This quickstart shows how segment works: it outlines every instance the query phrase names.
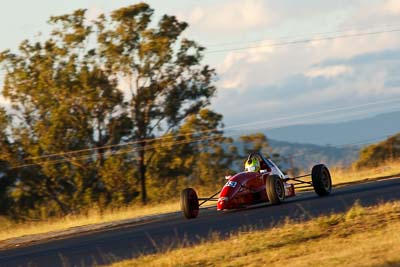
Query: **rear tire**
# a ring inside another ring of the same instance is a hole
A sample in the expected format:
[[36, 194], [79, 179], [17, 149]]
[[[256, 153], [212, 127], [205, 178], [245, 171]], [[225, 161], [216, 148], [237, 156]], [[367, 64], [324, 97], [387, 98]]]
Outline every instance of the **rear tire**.
[[325, 196], [330, 194], [332, 187], [331, 175], [327, 167], [323, 164], [317, 164], [319, 165], [315, 165], [312, 169], [312, 182], [315, 192], [320, 196]]
[[279, 204], [284, 201], [285, 197], [285, 190], [283, 182], [281, 178], [277, 175], [272, 175], [267, 177], [266, 182], [266, 191], [268, 199], [271, 204], [275, 205]]
[[197, 194], [195, 190], [191, 188], [185, 188], [185, 189], [181, 191], [180, 200], [181, 205], [181, 209], [184, 215], [187, 219], [192, 219], [197, 217], [199, 213], [199, 203]]

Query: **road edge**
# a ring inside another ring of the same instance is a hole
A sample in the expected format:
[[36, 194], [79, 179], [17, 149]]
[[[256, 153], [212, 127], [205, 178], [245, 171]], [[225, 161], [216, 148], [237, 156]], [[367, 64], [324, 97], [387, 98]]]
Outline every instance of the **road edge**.
[[[52, 231], [45, 233], [36, 234], [12, 238], [0, 241], [0, 251], [6, 250], [14, 248], [24, 247], [35, 244], [48, 242], [54, 240], [66, 239], [73, 236], [76, 236], [98, 232], [108, 231], [114, 229], [137, 224], [141, 224], [157, 220], [181, 216], [181, 211], [172, 212], [145, 216], [129, 219], [120, 220], [102, 223], [79, 226], [69, 228], [64, 230], [56, 231]], [[400, 172], [399, 174], [379, 177], [371, 178], [367, 178], [360, 180], [351, 182], [347, 182], [334, 185], [334, 188], [339, 188], [354, 185], [395, 178], [400, 177]], [[201, 209], [209, 209], [214, 206], [209, 206]]]

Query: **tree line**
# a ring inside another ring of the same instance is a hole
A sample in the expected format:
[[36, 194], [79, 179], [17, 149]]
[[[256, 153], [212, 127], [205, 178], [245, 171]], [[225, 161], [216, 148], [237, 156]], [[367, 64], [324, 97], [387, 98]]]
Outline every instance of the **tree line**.
[[385, 162], [388, 161], [398, 160], [400, 157], [400, 133], [394, 135], [389, 137], [385, 140], [377, 143], [369, 145], [365, 147], [360, 151], [360, 155], [358, 160], [353, 164], [357, 168], [376, 167]]
[[202, 63], [205, 48], [181, 35], [189, 25], [173, 16], [165, 15], [154, 22], [154, 11], [148, 4], [140, 3], [112, 11], [109, 15], [103, 14], [91, 22], [86, 17], [86, 10], [81, 9], [65, 15], [51, 17], [49, 21], [52, 30], [47, 40], [21, 42], [17, 52], [7, 50], [0, 53], [0, 63], [5, 73], [2, 95], [9, 105], [0, 108], [0, 214], [19, 220], [75, 213], [93, 207], [103, 208], [168, 199], [177, 195], [180, 189], [187, 185], [197, 185], [211, 191], [220, 186], [219, 179], [242, 164], [243, 153], [258, 150], [270, 153], [266, 137], [260, 133], [242, 137], [243, 147], [239, 148], [223, 132], [222, 115], [210, 110], [210, 101], [216, 94], [214, 69]]

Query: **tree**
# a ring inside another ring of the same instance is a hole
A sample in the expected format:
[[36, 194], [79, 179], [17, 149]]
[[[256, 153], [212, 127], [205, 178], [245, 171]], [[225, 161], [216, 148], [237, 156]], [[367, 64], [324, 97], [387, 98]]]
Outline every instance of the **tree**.
[[358, 168], [369, 167], [375, 167], [382, 163], [389, 160], [398, 159], [400, 156], [400, 133], [389, 137], [383, 141], [378, 143], [369, 145], [363, 148], [360, 152], [359, 159], [353, 165]]
[[267, 138], [263, 133], [254, 133], [256, 134], [245, 135], [241, 136], [240, 139], [243, 143], [243, 152], [247, 155], [251, 153], [258, 152], [269, 155], [272, 152], [270, 147], [269, 146]]
[[[52, 17], [49, 22], [54, 28], [49, 38], [41, 42], [22, 41], [17, 54], [7, 50], [0, 53], [0, 61], [6, 73], [3, 94], [12, 104], [12, 118], [8, 125], [12, 134], [12, 142], [15, 159], [14, 165], [24, 165], [28, 163], [40, 163], [35, 166], [29, 166], [18, 170], [17, 180], [13, 185], [13, 198], [21, 211], [38, 209], [41, 204], [56, 213], [68, 213], [86, 206], [95, 201], [106, 204], [114, 201], [126, 203], [137, 195], [135, 176], [139, 180], [141, 199], [144, 204], [147, 200], [146, 179], [148, 175], [148, 166], [156, 152], [151, 147], [156, 144], [153, 138], [178, 132], [184, 120], [208, 106], [216, 90], [213, 84], [214, 70], [201, 64], [204, 49], [195, 42], [181, 37], [188, 25], [172, 16], [164, 15], [155, 26], [151, 22], [153, 11], [147, 4], [140, 3], [113, 11], [110, 16], [102, 15], [93, 22], [86, 20], [85, 10], [77, 10], [70, 14]], [[132, 141], [131, 153], [126, 153], [117, 145]], [[115, 193], [115, 183], [122, 190], [119, 194]], [[132, 180], [117, 183], [116, 178]], [[72, 153], [68, 151], [81, 151]]]
[[[73, 14], [50, 18], [50, 23], [55, 26], [50, 39], [43, 42], [31, 43], [27, 40], [22, 42], [19, 48], [19, 55], [4, 50], [0, 57], [6, 72], [3, 94], [13, 105], [15, 117], [12, 126], [13, 138], [26, 158], [35, 158], [57, 153], [56, 157], [51, 156], [44, 159], [45, 163], [40, 166], [33, 166], [26, 171], [32, 173], [24, 179], [24, 176], [19, 177], [15, 192], [21, 202], [26, 197], [34, 196], [44, 202], [48, 200], [55, 203], [64, 214], [95, 199], [101, 190], [100, 186], [102, 182], [97, 172], [104, 164], [103, 149], [93, 150], [85, 160], [75, 160], [76, 154], [62, 154], [62, 152], [78, 150], [90, 147], [99, 147], [120, 142], [124, 131], [130, 132], [131, 122], [124, 111], [123, 94], [117, 87], [117, 80], [106, 73], [102, 68], [99, 57], [93, 49], [89, 49], [87, 43], [93, 31], [91, 26], [85, 25], [85, 10], [77, 10]], [[65, 160], [68, 164], [59, 164], [47, 163], [56, 160]]]
[[[240, 136], [240, 141], [242, 141], [242, 150], [245, 154], [241, 156], [242, 159], [241, 164], [242, 162], [244, 157], [251, 153], [258, 152], [259, 152], [268, 158], [271, 158], [278, 166], [285, 162], [286, 161], [288, 161], [278, 153], [275, 153], [270, 145], [269, 145], [267, 137], [262, 133], [257, 133], [253, 134]], [[294, 166], [290, 167], [294, 168]]]
[[[221, 125], [222, 116], [208, 109], [202, 109], [196, 114], [188, 116], [180, 128], [174, 132], [166, 134], [158, 141], [155, 151], [156, 156], [152, 157], [148, 165], [149, 175], [149, 179], [153, 190], [157, 190], [159, 194], [167, 198], [175, 196], [179, 193], [182, 188], [190, 186], [196, 186], [205, 189], [206, 193], [216, 190], [215, 187], [219, 187], [221, 179], [231, 171], [232, 167], [232, 161], [236, 159], [236, 149], [232, 144], [232, 139], [223, 136], [221, 129]], [[162, 184], [162, 187], [156, 186]]]
[[14, 149], [9, 139], [9, 135], [7, 133], [10, 117], [6, 113], [4, 109], [0, 108], [0, 214], [5, 214], [9, 213], [9, 207], [11, 206], [12, 200], [9, 195], [8, 189], [15, 181], [15, 177], [10, 169], [13, 159]]
[[188, 24], [177, 20], [174, 16], [164, 15], [153, 29], [150, 25], [153, 11], [147, 4], [143, 3], [115, 10], [111, 15], [111, 19], [101, 15], [96, 24], [99, 31], [97, 38], [99, 45], [99, 52], [103, 60], [104, 67], [111, 77], [121, 77], [128, 87], [128, 112], [134, 123], [134, 129], [128, 139], [138, 142], [138, 165], [141, 190], [141, 198], [143, 203], [147, 202], [146, 180], [148, 164], [155, 152], [146, 151], [146, 146], [151, 145], [150, 139], [155, 137], [156, 133], [162, 135], [177, 129], [184, 119], [206, 107], [216, 90], [212, 83], [214, 70], [201, 64], [204, 49], [195, 42], [181, 37], [182, 32], [187, 28]]

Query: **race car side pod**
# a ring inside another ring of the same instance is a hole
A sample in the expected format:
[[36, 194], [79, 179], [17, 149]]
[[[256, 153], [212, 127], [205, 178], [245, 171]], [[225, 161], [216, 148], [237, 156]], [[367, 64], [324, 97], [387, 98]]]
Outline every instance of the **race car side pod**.
[[[296, 183], [292, 184], [298, 188], [308, 188], [313, 186], [312, 182], [310, 181], [311, 182], [300, 180], [298, 179], [300, 178], [309, 177], [313, 174], [305, 174], [307, 175], [303, 175], [291, 178], [285, 178], [284, 181], [295, 181]], [[296, 186], [302, 184], [304, 186]], [[307, 185], [304, 185], [305, 184]]]
[[214, 197], [219, 194], [221, 191], [219, 191], [217, 192], [210, 197], [208, 198], [198, 198], [198, 200], [204, 200], [198, 205], [200, 206], [206, 202], [209, 201], [219, 201], [217, 200], [219, 199]]

